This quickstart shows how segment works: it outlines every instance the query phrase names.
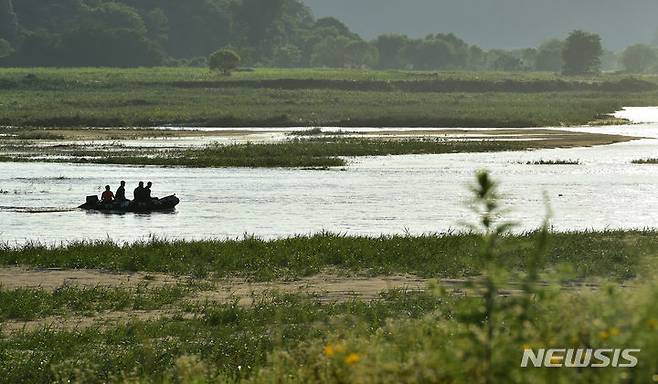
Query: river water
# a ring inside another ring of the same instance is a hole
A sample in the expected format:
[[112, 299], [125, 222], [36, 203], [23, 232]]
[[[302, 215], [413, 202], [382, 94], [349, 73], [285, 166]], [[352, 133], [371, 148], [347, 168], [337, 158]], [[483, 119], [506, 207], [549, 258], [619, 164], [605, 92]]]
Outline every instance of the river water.
[[[464, 229], [463, 223], [476, 219], [467, 208], [468, 186], [477, 170], [488, 169], [499, 182], [510, 210], [507, 218], [520, 223], [516, 231], [535, 229], [545, 217], [545, 195], [553, 211], [552, 225], [555, 230], [658, 228], [658, 165], [632, 165], [630, 160], [658, 156], [658, 109], [633, 109], [622, 112], [623, 116], [647, 123], [600, 128], [583, 127], [570, 130], [618, 133], [646, 138], [639, 140], [599, 147], [476, 154], [421, 155], [355, 158], [344, 170], [315, 171], [282, 169], [198, 169], [35, 163], [0, 163], [0, 241], [13, 245], [31, 242], [56, 243], [87, 239], [112, 239], [116, 241], [134, 241], [154, 236], [171, 239], [236, 238], [248, 234], [269, 238], [315, 233], [323, 230], [359, 235], [444, 232]], [[100, 194], [103, 185], [110, 183], [114, 189], [120, 180], [127, 180], [129, 187], [141, 180], [154, 182], [154, 195], [178, 194], [182, 202], [175, 212], [145, 215], [88, 213], [73, 208], [83, 202], [85, 195]], [[527, 161], [578, 159], [581, 165], [525, 165]]]

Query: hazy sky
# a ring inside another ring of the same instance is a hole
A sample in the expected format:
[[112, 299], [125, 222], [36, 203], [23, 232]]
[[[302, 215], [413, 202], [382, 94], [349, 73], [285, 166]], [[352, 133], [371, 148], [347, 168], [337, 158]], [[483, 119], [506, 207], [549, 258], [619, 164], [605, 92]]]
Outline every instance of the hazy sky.
[[652, 41], [658, 30], [658, 0], [305, 0], [317, 16], [335, 16], [344, 22], [353, 30], [368, 39], [385, 32], [396, 32], [418, 37], [437, 32], [453, 32], [471, 43], [475, 43], [487, 48], [517, 48], [535, 46], [550, 37], [564, 37], [573, 29], [583, 29], [602, 34], [606, 48], [619, 50], [632, 43]]

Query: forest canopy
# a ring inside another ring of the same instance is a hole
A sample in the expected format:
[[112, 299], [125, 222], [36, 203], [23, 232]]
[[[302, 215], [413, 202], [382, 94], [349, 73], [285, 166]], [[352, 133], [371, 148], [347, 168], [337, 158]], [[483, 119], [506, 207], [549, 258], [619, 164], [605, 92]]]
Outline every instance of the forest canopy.
[[[334, 67], [437, 70], [442, 69], [499, 70], [519, 71], [528, 70], [560, 71], [563, 66], [564, 41], [553, 39], [535, 48], [512, 50], [484, 50], [463, 40], [451, 33], [437, 33], [416, 39], [399, 34], [385, 34], [367, 42], [334, 17], [316, 18], [301, 0], [46, 0], [0, 0], [0, 66], [110, 66], [117, 67], [206, 65], [208, 56], [219, 49], [228, 48], [238, 53], [244, 66], [305, 67]], [[630, 69], [650, 72], [658, 69], [658, 63], [647, 47], [643, 53], [636, 48], [628, 53], [624, 62], [608, 51], [601, 55], [601, 69], [616, 69], [620, 62]]]

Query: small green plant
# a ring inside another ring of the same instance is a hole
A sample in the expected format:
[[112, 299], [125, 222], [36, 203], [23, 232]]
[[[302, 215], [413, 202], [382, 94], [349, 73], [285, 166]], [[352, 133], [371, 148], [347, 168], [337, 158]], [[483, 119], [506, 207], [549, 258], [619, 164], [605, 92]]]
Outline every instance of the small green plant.
[[209, 67], [211, 70], [220, 71], [225, 75], [230, 75], [232, 70], [236, 69], [240, 63], [241, 59], [238, 53], [233, 50], [228, 48], [223, 49], [219, 50], [210, 55], [208, 62]]
[[476, 176], [476, 183], [470, 188], [474, 198], [471, 203], [471, 208], [479, 217], [479, 221], [475, 228], [480, 230], [482, 234], [479, 256], [483, 274], [481, 295], [484, 302], [482, 313], [473, 317], [483, 319], [482, 334], [474, 335], [475, 339], [480, 340], [484, 352], [482, 369], [486, 372], [486, 383], [493, 383], [493, 364], [494, 342], [496, 335], [498, 306], [497, 306], [499, 283], [502, 278], [503, 271], [497, 261], [497, 244], [502, 236], [506, 235], [513, 226], [510, 222], [500, 221], [500, 216], [504, 211], [501, 205], [497, 184], [486, 171], [479, 171]]

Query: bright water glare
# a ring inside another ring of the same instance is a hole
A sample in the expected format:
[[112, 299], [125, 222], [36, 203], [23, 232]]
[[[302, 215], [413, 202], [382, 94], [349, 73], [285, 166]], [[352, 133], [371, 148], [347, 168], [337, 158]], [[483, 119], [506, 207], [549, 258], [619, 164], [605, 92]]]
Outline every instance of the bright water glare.
[[[315, 233], [323, 230], [358, 235], [442, 232], [464, 229], [463, 223], [475, 219], [466, 206], [469, 196], [467, 186], [477, 170], [487, 169], [499, 180], [511, 211], [508, 218], [521, 223], [517, 231], [538, 228], [545, 215], [545, 196], [549, 199], [553, 214], [552, 224], [555, 230], [567, 231], [571, 230], [627, 228], [656, 228], [658, 215], [658, 165], [633, 165], [631, 160], [658, 156], [658, 109], [630, 109], [622, 112], [625, 116], [649, 123], [609, 127], [572, 129], [646, 137], [640, 140], [599, 147], [494, 153], [373, 157], [350, 159], [350, 165], [343, 170], [315, 171], [292, 169], [199, 169], [32, 163], [0, 163], [0, 240], [10, 244], [20, 244], [30, 241], [55, 243], [86, 239], [112, 239], [118, 241], [134, 241], [154, 236], [173, 239], [233, 238], [248, 234], [269, 238]], [[145, 215], [88, 213], [74, 208], [83, 202], [86, 195], [100, 194], [102, 185], [111, 184], [114, 189], [120, 180], [126, 180], [131, 188], [140, 180], [154, 182], [154, 196], [176, 193], [182, 201], [175, 212]], [[526, 165], [527, 161], [579, 159], [581, 165]]]

